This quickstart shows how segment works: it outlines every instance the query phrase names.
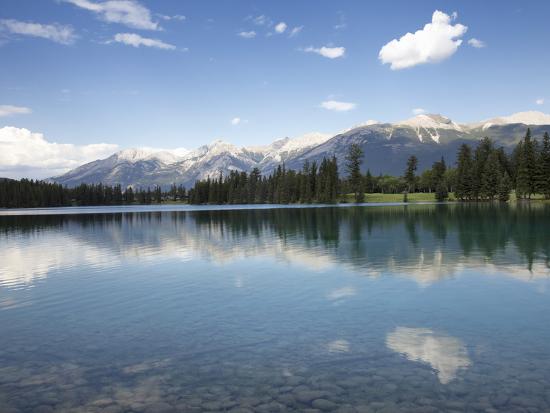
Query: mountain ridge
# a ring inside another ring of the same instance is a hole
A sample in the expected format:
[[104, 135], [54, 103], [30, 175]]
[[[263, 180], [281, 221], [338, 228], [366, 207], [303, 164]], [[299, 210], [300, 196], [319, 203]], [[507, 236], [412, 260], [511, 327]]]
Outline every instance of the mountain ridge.
[[369, 168], [372, 173], [401, 174], [407, 158], [412, 154], [418, 157], [421, 170], [428, 167], [442, 156], [451, 161], [462, 143], [471, 143], [487, 135], [498, 145], [508, 149], [524, 135], [527, 127], [532, 127], [534, 136], [550, 130], [550, 116], [541, 112], [531, 111], [493, 118], [480, 122], [460, 124], [441, 114], [421, 114], [405, 120], [392, 123], [384, 123], [371, 120], [333, 135], [314, 132], [294, 138], [279, 138], [267, 145], [240, 147], [219, 139], [192, 150], [181, 148], [174, 149], [134, 148], [119, 151], [109, 157], [85, 164], [50, 180], [69, 186], [75, 186], [81, 183], [101, 183], [115, 185], [142, 187], [158, 185], [164, 188], [174, 183], [190, 186], [197, 180], [228, 173], [233, 170], [248, 171], [256, 167], [264, 174], [270, 173], [283, 161], [289, 168], [300, 169], [305, 161], [321, 161], [323, 157], [335, 156], [342, 169], [349, 144], [358, 143], [365, 152], [364, 169]]

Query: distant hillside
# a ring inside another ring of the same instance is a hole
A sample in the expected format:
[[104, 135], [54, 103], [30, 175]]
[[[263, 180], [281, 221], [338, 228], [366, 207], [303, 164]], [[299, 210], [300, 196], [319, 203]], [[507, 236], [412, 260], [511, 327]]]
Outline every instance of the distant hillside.
[[267, 146], [247, 147], [240, 148], [222, 141], [217, 141], [194, 150], [156, 151], [141, 149], [131, 149], [118, 152], [107, 158], [83, 165], [51, 180], [73, 187], [81, 183], [101, 183], [112, 185], [143, 187], [158, 185], [165, 188], [174, 183], [191, 187], [196, 180], [226, 174], [232, 170], [249, 171], [256, 166], [265, 174], [269, 173], [283, 161], [291, 169], [300, 169], [305, 161], [320, 161], [324, 157], [336, 156], [341, 167], [350, 144], [357, 142], [365, 152], [363, 170], [370, 169], [372, 174], [402, 175], [408, 156], [415, 155], [419, 160], [419, 171], [431, 167], [432, 163], [443, 157], [449, 161], [454, 160], [459, 146], [463, 143], [472, 143], [486, 136], [494, 140], [496, 145], [509, 148], [525, 135], [527, 127], [531, 128], [534, 137], [541, 137], [545, 131], [550, 131], [550, 115], [538, 112], [522, 112], [507, 116], [499, 117], [471, 124], [459, 124], [442, 115], [432, 114], [421, 115], [396, 123], [381, 123], [371, 122], [348, 130], [331, 137], [316, 133], [293, 139], [287, 138], [280, 139]]

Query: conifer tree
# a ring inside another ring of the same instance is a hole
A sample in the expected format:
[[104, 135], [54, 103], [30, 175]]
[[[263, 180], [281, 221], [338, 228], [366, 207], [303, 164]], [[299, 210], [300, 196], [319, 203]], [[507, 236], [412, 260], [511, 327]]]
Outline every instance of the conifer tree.
[[474, 158], [473, 168], [472, 191], [472, 197], [475, 199], [479, 199], [481, 195], [482, 179], [483, 172], [488, 158], [490, 154], [493, 150], [493, 143], [488, 137], [484, 137], [478, 144], [475, 151]]
[[455, 191], [455, 194], [458, 199], [463, 201], [472, 199], [473, 195], [473, 164], [471, 152], [471, 148], [466, 144], [462, 144], [459, 150], [457, 160], [457, 179]]
[[481, 177], [481, 181], [480, 196], [485, 199], [493, 200], [498, 193], [498, 185], [502, 175], [501, 168], [497, 151], [492, 150], [489, 155], [485, 163], [483, 171]]
[[405, 173], [404, 178], [407, 184], [408, 188], [407, 187], [408, 192], [415, 192], [416, 180], [415, 173], [417, 169], [418, 161], [417, 156], [411, 155], [408, 159], [407, 163], [407, 167]]
[[360, 170], [361, 165], [363, 156], [363, 151], [358, 144], [353, 143], [350, 147], [348, 153], [346, 157], [346, 167], [348, 174], [348, 179], [350, 186], [351, 191], [354, 193], [355, 202], [362, 202], [364, 199], [364, 191], [362, 183], [362, 178]]
[[550, 199], [550, 137], [548, 133], [549, 132], [545, 132], [542, 143], [539, 160], [538, 190], [543, 194], [546, 199]]
[[509, 199], [512, 186], [511, 180], [508, 173], [505, 170], [504, 173], [499, 177], [498, 190], [498, 197], [499, 201], [503, 202], [507, 202]]
[[524, 140], [518, 145], [518, 149], [515, 156], [517, 165], [516, 168], [516, 193], [518, 198], [530, 198], [531, 194], [531, 171], [529, 165], [529, 160], [528, 153], [530, 153], [532, 149], [530, 134], [530, 129], [528, 129]]

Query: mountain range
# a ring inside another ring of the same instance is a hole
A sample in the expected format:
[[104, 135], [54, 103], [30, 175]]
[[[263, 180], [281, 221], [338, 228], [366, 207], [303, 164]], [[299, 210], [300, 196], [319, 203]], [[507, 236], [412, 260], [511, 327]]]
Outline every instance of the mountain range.
[[420, 171], [431, 167], [432, 163], [443, 157], [451, 164], [454, 160], [459, 146], [463, 143], [475, 144], [477, 140], [487, 136], [497, 145], [509, 150], [525, 135], [527, 127], [531, 128], [533, 136], [540, 137], [546, 131], [550, 131], [550, 115], [539, 112], [530, 111], [468, 124], [459, 124], [444, 116], [437, 114], [422, 114], [406, 120], [394, 123], [385, 123], [370, 121], [333, 135], [312, 133], [293, 139], [286, 137], [264, 146], [238, 147], [220, 139], [191, 151], [181, 148], [173, 150], [159, 150], [147, 148], [125, 149], [108, 157], [85, 164], [50, 180], [69, 186], [75, 186], [81, 183], [101, 183], [111, 185], [142, 187], [158, 185], [165, 188], [174, 183], [190, 187], [196, 180], [228, 173], [232, 170], [249, 171], [256, 167], [264, 174], [268, 174], [283, 162], [289, 169], [301, 169], [305, 161], [321, 161], [323, 157], [336, 156], [342, 172], [348, 148], [354, 143], [360, 145], [365, 153], [363, 171], [369, 170], [374, 174], [402, 175], [408, 157], [414, 154], [418, 158]]

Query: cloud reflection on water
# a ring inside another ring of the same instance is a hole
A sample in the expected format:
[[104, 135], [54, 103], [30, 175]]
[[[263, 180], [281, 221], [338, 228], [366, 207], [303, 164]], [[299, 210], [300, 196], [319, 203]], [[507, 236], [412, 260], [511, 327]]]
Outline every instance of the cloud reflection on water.
[[446, 384], [457, 377], [457, 373], [461, 370], [467, 369], [472, 364], [465, 346], [459, 339], [449, 336], [437, 333], [430, 329], [426, 328], [418, 328], [396, 327], [394, 331], [388, 334], [386, 338], [386, 346], [393, 351], [403, 354], [409, 361], [428, 363], [436, 372], [438, 379], [442, 384]]

